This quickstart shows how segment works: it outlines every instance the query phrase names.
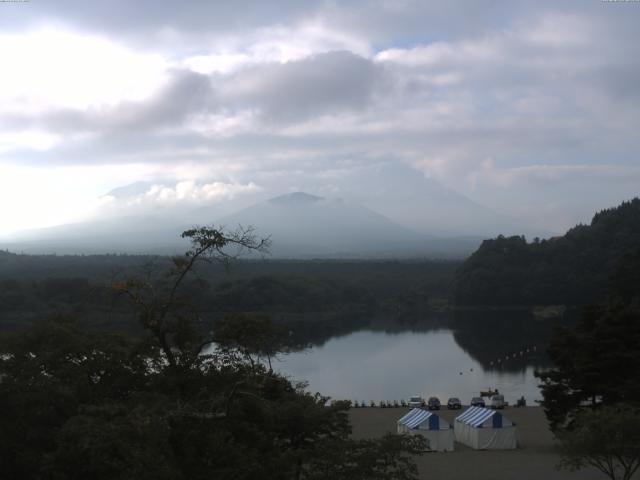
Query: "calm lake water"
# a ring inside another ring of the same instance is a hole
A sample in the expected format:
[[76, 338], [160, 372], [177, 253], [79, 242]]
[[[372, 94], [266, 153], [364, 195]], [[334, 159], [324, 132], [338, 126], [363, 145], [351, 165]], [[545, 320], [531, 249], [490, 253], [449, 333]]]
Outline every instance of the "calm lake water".
[[420, 331], [389, 332], [364, 330], [329, 339], [323, 344], [302, 352], [282, 356], [273, 367], [293, 380], [307, 381], [311, 392], [318, 392], [336, 399], [347, 399], [362, 402], [406, 399], [414, 395], [439, 397], [442, 402], [453, 396], [459, 397], [465, 405], [482, 390], [497, 388], [511, 404], [523, 394], [530, 404], [541, 398], [534, 370], [548, 365], [543, 354], [548, 328], [535, 328], [533, 334], [530, 323], [511, 322], [504, 324], [476, 324], [472, 327], [461, 327]]

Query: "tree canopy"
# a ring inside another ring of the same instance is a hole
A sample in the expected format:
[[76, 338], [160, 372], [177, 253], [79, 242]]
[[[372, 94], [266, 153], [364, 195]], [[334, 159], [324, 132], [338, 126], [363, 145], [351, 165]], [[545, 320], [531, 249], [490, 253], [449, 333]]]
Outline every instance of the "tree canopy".
[[[328, 405], [325, 396], [308, 392], [304, 384], [295, 384], [269, 369], [261, 360], [286, 348], [286, 337], [263, 316], [229, 317], [214, 333], [200, 327], [198, 312], [191, 308], [181, 289], [185, 278], [193, 273], [199, 260], [226, 261], [229, 257], [222, 249], [239, 240], [241, 248], [262, 248], [265, 243], [245, 236], [236, 237], [214, 229], [198, 229], [184, 233], [193, 240], [193, 249], [184, 257], [176, 258], [172, 269], [159, 284], [144, 278], [130, 278], [113, 286], [129, 300], [145, 335], [132, 337], [112, 332], [86, 330], [77, 320], [63, 316], [42, 321], [24, 330], [2, 335], [0, 343], [0, 469], [7, 478], [34, 479], [213, 479], [287, 479], [352, 478], [414, 480], [418, 471], [412, 457], [426, 447], [420, 437], [388, 436], [378, 440], [351, 440], [346, 401]], [[257, 341], [247, 333], [265, 334]], [[219, 340], [219, 348], [212, 348], [211, 340]]]
[[506, 237], [502, 236], [485, 241], [460, 267], [453, 282], [455, 303], [470, 305], [584, 305], [605, 301], [609, 279], [620, 259], [634, 252], [640, 244], [640, 199], [635, 198], [616, 207], [595, 214], [590, 225], [579, 225], [571, 229], [563, 236], [543, 240], [535, 239], [529, 244], [523, 236]]
[[611, 278], [611, 283], [607, 302], [586, 307], [582, 316], [574, 327], [559, 328], [553, 333], [548, 351], [555, 368], [537, 374], [542, 381], [543, 406], [554, 430], [570, 425], [582, 406], [614, 405], [620, 403], [640, 405], [640, 378], [637, 373], [640, 369], [640, 282], [637, 275], [640, 270], [640, 251], [624, 256]]
[[599, 470], [612, 480], [630, 480], [640, 466], [640, 409], [621, 406], [607, 406], [599, 409], [580, 412], [574, 429], [561, 431], [558, 435], [561, 443], [562, 460], [560, 466], [572, 470], [578, 470], [589, 465]]

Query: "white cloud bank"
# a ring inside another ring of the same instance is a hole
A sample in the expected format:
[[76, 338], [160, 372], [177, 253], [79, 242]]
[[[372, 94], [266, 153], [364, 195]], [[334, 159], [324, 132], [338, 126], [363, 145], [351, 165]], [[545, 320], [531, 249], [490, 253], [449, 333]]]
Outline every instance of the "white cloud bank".
[[194, 206], [213, 203], [220, 201], [232, 199], [236, 196], [246, 193], [254, 193], [260, 191], [260, 187], [252, 182], [245, 184], [218, 182], [199, 184], [192, 180], [179, 181], [175, 186], [168, 186], [161, 184], [155, 184], [150, 186], [146, 192], [136, 195], [126, 196], [121, 199], [112, 195], [101, 196], [101, 204], [105, 207], [110, 207], [122, 202], [119, 207], [123, 208], [143, 205], [156, 206], [175, 206], [179, 204]]

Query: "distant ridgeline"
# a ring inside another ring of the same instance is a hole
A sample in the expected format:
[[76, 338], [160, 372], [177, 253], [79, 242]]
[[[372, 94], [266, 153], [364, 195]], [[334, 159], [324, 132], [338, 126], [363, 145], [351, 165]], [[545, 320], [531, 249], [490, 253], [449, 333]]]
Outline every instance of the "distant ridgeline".
[[579, 225], [569, 230], [564, 236], [543, 240], [536, 239], [528, 244], [523, 236], [503, 237], [484, 241], [479, 248], [460, 266], [453, 283], [454, 302], [461, 305], [578, 305], [596, 303], [604, 299], [613, 274], [622, 270], [631, 260], [635, 263], [640, 252], [640, 199], [635, 198], [614, 208], [603, 210], [595, 215], [590, 225]]

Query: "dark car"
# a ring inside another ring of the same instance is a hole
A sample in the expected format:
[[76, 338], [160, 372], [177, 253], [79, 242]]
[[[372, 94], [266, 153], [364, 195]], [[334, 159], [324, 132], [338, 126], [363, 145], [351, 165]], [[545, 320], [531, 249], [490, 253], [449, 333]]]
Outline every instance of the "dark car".
[[486, 406], [484, 401], [482, 397], [473, 397], [471, 401], [470, 405], [476, 407], [484, 407]]
[[460, 401], [459, 398], [453, 397], [448, 399], [447, 404], [447, 408], [450, 409], [461, 409], [462, 406]]
[[428, 400], [427, 405], [429, 410], [439, 410], [441, 405], [440, 400], [436, 397], [430, 397]]

